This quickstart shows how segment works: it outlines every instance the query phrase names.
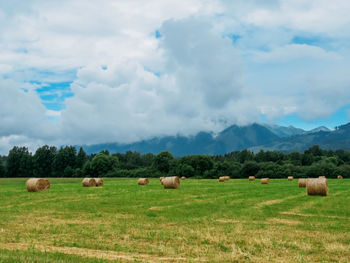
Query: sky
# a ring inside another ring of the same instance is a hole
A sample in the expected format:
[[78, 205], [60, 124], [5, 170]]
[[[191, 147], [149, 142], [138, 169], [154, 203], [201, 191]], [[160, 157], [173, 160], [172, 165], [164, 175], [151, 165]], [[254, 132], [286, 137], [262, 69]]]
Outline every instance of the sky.
[[193, 135], [200, 131], [210, 131], [217, 132], [233, 124], [246, 125], [254, 122], [276, 124], [311, 129], [322, 125], [332, 128], [350, 121], [350, 0], [186, 0], [182, 5], [176, 0], [49, 0], [0, 0], [0, 154], [6, 154], [13, 145], [24, 145], [32, 149], [44, 144], [60, 146], [112, 142], [127, 143], [164, 135]]

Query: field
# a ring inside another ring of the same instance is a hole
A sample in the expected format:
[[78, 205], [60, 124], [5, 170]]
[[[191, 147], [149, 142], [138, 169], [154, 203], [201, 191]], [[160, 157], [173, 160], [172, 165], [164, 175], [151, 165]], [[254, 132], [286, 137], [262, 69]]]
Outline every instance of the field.
[[326, 197], [316, 196], [307, 196], [305, 188], [298, 188], [297, 181], [274, 180], [268, 185], [261, 185], [259, 181], [236, 180], [220, 183], [216, 180], [182, 180], [179, 190], [163, 189], [158, 179], [151, 179], [148, 186], [137, 186], [137, 179], [106, 179], [104, 188], [86, 188], [81, 186], [81, 179], [51, 179], [51, 189], [45, 192], [28, 193], [25, 188], [25, 179], [0, 179], [0, 262], [176, 262], [350, 262], [350, 180], [329, 180], [330, 195]]

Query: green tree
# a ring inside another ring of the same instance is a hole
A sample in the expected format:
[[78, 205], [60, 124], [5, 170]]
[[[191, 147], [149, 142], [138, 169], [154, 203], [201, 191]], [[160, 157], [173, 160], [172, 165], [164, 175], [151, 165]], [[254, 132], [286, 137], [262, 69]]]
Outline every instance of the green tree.
[[2, 160], [0, 158], [0, 177], [6, 177], [6, 170]]
[[142, 161], [141, 154], [138, 152], [127, 151], [125, 154], [126, 164], [126, 169], [133, 169], [140, 168], [142, 165]]
[[192, 166], [195, 172], [195, 176], [200, 177], [204, 175], [204, 173], [213, 169], [214, 163], [211, 157], [206, 155], [194, 155], [190, 156], [186, 156], [181, 158], [178, 162]]
[[251, 152], [245, 149], [243, 150], [239, 153], [239, 162], [241, 163], [245, 163], [246, 161], [250, 161], [254, 160], [254, 154]]
[[37, 149], [33, 157], [34, 176], [39, 177], [50, 177], [52, 174], [52, 165], [57, 151], [56, 147], [49, 147], [48, 144]]
[[142, 166], [145, 167], [151, 167], [154, 159], [155, 158], [154, 154], [150, 153], [148, 153], [143, 155], [142, 156]]
[[56, 155], [53, 162], [53, 172], [55, 176], [60, 177], [64, 175], [64, 170], [65, 170], [67, 166], [74, 167], [76, 167], [76, 148], [72, 146], [64, 146], [66, 147], [61, 147], [57, 154]]
[[168, 173], [171, 167], [171, 165], [174, 159], [173, 155], [169, 152], [167, 151], [163, 151], [161, 152], [155, 156], [153, 163], [153, 167], [159, 171], [163, 173]]
[[109, 172], [117, 168], [118, 166], [118, 158], [114, 156], [109, 156], [103, 153], [98, 153], [93, 159], [91, 163], [91, 169], [94, 175], [94, 177], [101, 177], [103, 176]]
[[64, 174], [63, 172], [64, 177], [73, 177], [74, 173], [74, 169], [70, 166], [67, 166], [64, 170]]
[[20, 147], [14, 146], [9, 152], [9, 154], [7, 160], [7, 176], [10, 177], [31, 177], [33, 174], [32, 160], [32, 156], [29, 152], [27, 147]]
[[83, 176], [88, 177], [93, 177], [94, 173], [91, 166], [91, 162], [89, 161], [87, 161], [84, 165], [82, 170], [83, 174]]
[[81, 168], [79, 169], [83, 168], [84, 165], [87, 160], [88, 160], [87, 155], [83, 149], [84, 148], [80, 147], [78, 154], [76, 158], [76, 168]]
[[246, 161], [243, 165], [241, 172], [243, 177], [255, 176], [259, 171], [260, 169], [259, 165], [254, 161]]
[[188, 165], [189, 164], [178, 163], [177, 164], [173, 170], [172, 168], [171, 174], [175, 176], [181, 177], [183, 176], [188, 177], [186, 178], [193, 177], [195, 175], [195, 171], [192, 166]]

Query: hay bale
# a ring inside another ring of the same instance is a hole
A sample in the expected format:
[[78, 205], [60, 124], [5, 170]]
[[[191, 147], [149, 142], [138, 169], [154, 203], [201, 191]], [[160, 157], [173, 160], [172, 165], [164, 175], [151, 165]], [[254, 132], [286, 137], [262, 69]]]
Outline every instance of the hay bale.
[[187, 177], [183, 176], [182, 175], [181, 180], [186, 180], [186, 178]]
[[298, 181], [298, 185], [300, 189], [301, 188], [306, 187], [307, 181], [309, 179], [304, 178], [300, 178]]
[[140, 178], [138, 181], [138, 185], [148, 185], [149, 183], [149, 182], [148, 178]]
[[261, 180], [261, 184], [269, 184], [269, 178], [262, 178]]
[[225, 181], [229, 181], [231, 179], [230, 176], [224, 176]]
[[337, 179], [343, 179], [343, 176], [339, 175], [338, 174]]
[[94, 178], [84, 178], [82, 182], [82, 185], [85, 187], [94, 187], [96, 186], [96, 182]]
[[310, 195], [316, 195], [327, 196], [328, 194], [328, 182], [326, 178], [311, 178], [307, 180], [306, 189], [307, 187], [307, 194]]
[[162, 180], [162, 183], [165, 189], [178, 189], [180, 186], [180, 182], [179, 177], [175, 176], [171, 177], [167, 177]]
[[160, 177], [160, 181], [163, 186], [163, 182], [162, 182], [164, 178], [167, 178], [165, 177]]
[[293, 181], [294, 177], [293, 179], [293, 176], [288, 176], [288, 181]]
[[50, 183], [48, 179], [38, 178], [29, 178], [26, 183], [26, 187], [28, 192], [36, 192], [45, 191], [50, 188]]
[[225, 177], [221, 176], [223, 177], [219, 177], [219, 182], [225, 182], [226, 181]]
[[256, 178], [253, 176], [249, 176], [248, 180], [250, 181], [254, 181]]
[[101, 178], [94, 178], [96, 183], [96, 186], [98, 187], [102, 186], [101, 187], [104, 185], [104, 180]]

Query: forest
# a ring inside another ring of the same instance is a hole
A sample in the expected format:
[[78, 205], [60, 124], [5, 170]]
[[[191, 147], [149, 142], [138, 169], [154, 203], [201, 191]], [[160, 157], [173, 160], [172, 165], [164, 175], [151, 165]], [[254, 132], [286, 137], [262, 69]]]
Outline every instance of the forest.
[[169, 151], [163, 151], [156, 155], [151, 153], [143, 154], [136, 152], [116, 153], [110, 154], [107, 149], [97, 154], [87, 155], [83, 148], [77, 149], [73, 146], [67, 146], [58, 148], [46, 145], [37, 149], [33, 155], [26, 147], [13, 147], [6, 156], [0, 156], [0, 177], [106, 177], [137, 177], [184, 176], [188, 178], [217, 178], [221, 176], [229, 176], [233, 178], [246, 178], [250, 176], [276, 178], [285, 178], [292, 175], [297, 178], [325, 176], [329, 178], [336, 178], [339, 174], [345, 178], [350, 178], [350, 151], [342, 150], [325, 150], [316, 145], [311, 147], [302, 153], [296, 152], [286, 154], [275, 151], [261, 151], [256, 153], [246, 150], [236, 151], [223, 155], [210, 156], [206, 155], [192, 155], [175, 158]]

